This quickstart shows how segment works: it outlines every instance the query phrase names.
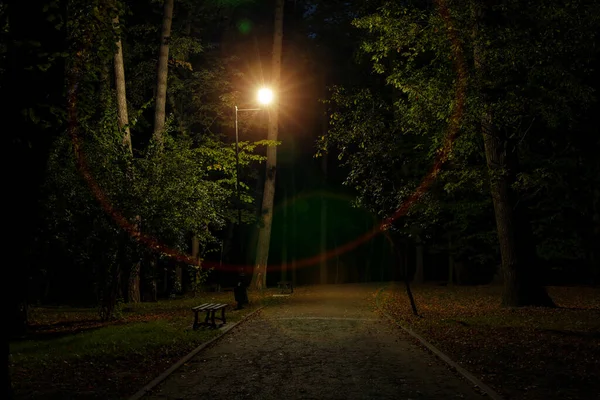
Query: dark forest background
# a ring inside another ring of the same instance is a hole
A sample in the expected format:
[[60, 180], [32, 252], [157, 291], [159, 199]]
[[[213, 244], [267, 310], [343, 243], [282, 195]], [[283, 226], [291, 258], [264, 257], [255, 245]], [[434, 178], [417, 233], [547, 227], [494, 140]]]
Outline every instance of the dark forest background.
[[[383, 1], [298, 0], [285, 2], [279, 138], [275, 205], [267, 281], [272, 286], [284, 276], [301, 284], [400, 280], [405, 277], [418, 282], [428, 280], [454, 284], [484, 284], [505, 279], [500, 270], [502, 237], [493, 203], [502, 182], [516, 235], [505, 242], [516, 243], [525, 282], [547, 285], [597, 284], [600, 278], [600, 184], [598, 74], [598, 4], [584, 1], [548, 1], [532, 4], [511, 0], [476, 2]], [[253, 107], [256, 88], [269, 84], [274, 6], [271, 1], [231, 0], [175, 1], [170, 46], [165, 130], [162, 145], [157, 147], [153, 126], [158, 54], [164, 2], [151, 0], [8, 1], [1, 5], [0, 89], [2, 93], [6, 157], [5, 210], [9, 221], [5, 283], [15, 332], [25, 325], [27, 304], [100, 305], [108, 319], [116, 301], [147, 301], [192, 291], [209, 284], [233, 285], [238, 266], [254, 264], [264, 170], [267, 115], [263, 112], [240, 113], [242, 203], [235, 200], [234, 105]], [[427, 191], [400, 217], [386, 224], [385, 231], [341, 254], [297, 268], [296, 264], [368, 234], [409, 200], [436, 162], [459, 100], [465, 105], [451, 153]], [[122, 42], [132, 152], [122, 147], [124, 127], [118, 123], [114, 61], [117, 40]], [[139, 218], [141, 231], [172, 251], [193, 256], [197, 263], [170, 257], [167, 250], [138, 241], [118, 223], [117, 213], [131, 223]], [[492, 127], [502, 165], [495, 167], [481, 131]], [[104, 206], [83, 174], [79, 156], [107, 202]], [[131, 291], [132, 271], [140, 273], [138, 297]], [[462, 100], [455, 97], [462, 72], [467, 84]], [[237, 221], [237, 206], [243, 209], [242, 224]], [[77, 105], [68, 105], [75, 90]]]

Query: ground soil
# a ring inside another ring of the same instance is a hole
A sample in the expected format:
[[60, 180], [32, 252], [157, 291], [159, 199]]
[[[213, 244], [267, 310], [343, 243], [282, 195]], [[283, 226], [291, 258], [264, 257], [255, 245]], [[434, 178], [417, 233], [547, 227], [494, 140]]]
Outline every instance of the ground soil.
[[144, 398], [147, 399], [416, 399], [479, 399], [484, 398], [471, 385], [446, 367], [441, 361], [414, 344], [410, 338], [377, 314], [373, 298], [379, 286], [375, 285], [325, 285], [297, 291], [286, 302], [263, 309], [259, 314], [235, 328], [180, 368]]

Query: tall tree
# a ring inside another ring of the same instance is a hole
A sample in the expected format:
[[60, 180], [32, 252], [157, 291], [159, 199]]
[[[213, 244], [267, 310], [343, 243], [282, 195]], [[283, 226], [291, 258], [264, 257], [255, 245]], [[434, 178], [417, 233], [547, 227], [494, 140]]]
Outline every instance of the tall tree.
[[[128, 152], [130, 157], [133, 157], [133, 151], [127, 104], [126, 87], [121, 33], [122, 31], [119, 20], [118, 14], [113, 20], [113, 24], [117, 27], [119, 34], [116, 44], [116, 50], [114, 56], [115, 86], [116, 90], [118, 126], [122, 133], [123, 137], [122, 142]], [[141, 302], [140, 287], [140, 262], [135, 262], [130, 271], [128, 286], [128, 301], [135, 303]], [[134, 222], [139, 230], [139, 216], [135, 216]], [[132, 180], [131, 170], [128, 177]]]
[[[166, 110], [167, 92], [169, 49], [171, 38], [171, 29], [173, 17], [174, 0], [165, 0], [164, 5], [162, 27], [157, 70], [156, 91], [153, 138], [157, 145], [159, 150], [163, 149], [165, 137], [164, 136], [166, 116]], [[147, 261], [150, 267], [152, 279], [150, 294], [151, 300], [156, 301], [157, 295], [156, 271], [157, 267], [158, 259], [155, 255], [149, 255]]]
[[[122, 43], [121, 35], [119, 35], [116, 45], [116, 50], [114, 56], [115, 85], [116, 89], [117, 105], [117, 111], [119, 127], [123, 133], [123, 144], [132, 156], [133, 154], [127, 105], [126, 86], [124, 67]], [[119, 20], [119, 16], [115, 16], [113, 20], [114, 25], [119, 29], [119, 33], [121, 32]]]
[[527, 305], [550, 306], [554, 305], [540, 281], [535, 269], [537, 263], [531, 227], [522, 206], [517, 208], [518, 197], [513, 188], [519, 173], [519, 162], [513, 137], [507, 130], [499, 129], [496, 123], [489, 93], [495, 88], [488, 83], [494, 82], [487, 67], [490, 61], [485, 56], [482, 27], [488, 9], [482, 2], [472, 1], [473, 33], [473, 59], [480, 101], [480, 126], [484, 141], [486, 159], [490, 180], [490, 190], [493, 203], [501, 257], [504, 282], [504, 289], [501, 303], [506, 306], [518, 306]]
[[171, 36], [171, 28], [173, 16], [174, 0], [165, 0], [164, 7], [163, 20], [157, 72], [157, 79], [154, 122], [154, 129], [153, 138], [160, 146], [163, 141], [163, 137], [165, 126], [168, 71], [169, 47]]
[[[336, 144], [343, 164], [351, 168], [346, 181], [359, 190], [359, 200], [381, 215], [395, 214], [399, 204], [410, 203], [411, 207], [394, 229], [415, 225], [427, 239], [438, 229], [438, 242], [448, 243], [445, 230], [451, 230], [453, 247], [461, 246], [458, 257], [467, 252], [466, 238], [484, 243], [489, 250], [483, 259], [487, 265], [494, 265], [495, 247], [500, 248], [505, 281], [503, 305], [552, 305], [542, 285], [543, 272], [538, 266], [539, 236], [548, 234], [551, 217], [540, 214], [555, 200], [539, 195], [563, 179], [548, 180], [550, 176], [558, 177], [565, 169], [556, 161], [561, 142], [563, 148], [578, 142], [577, 122], [594, 101], [590, 77], [597, 49], [587, 45], [589, 38], [597, 37], [598, 17], [597, 6], [585, 1], [529, 3], [507, 0], [490, 3], [450, 1], [423, 2], [415, 0], [399, 4], [387, 3], [375, 13], [354, 21], [355, 26], [367, 30], [362, 47], [371, 57], [373, 69], [384, 78], [365, 77], [357, 83], [368, 90], [332, 91], [334, 119], [326, 142]], [[465, 60], [462, 76], [473, 75], [464, 93], [464, 114], [460, 121], [460, 136], [453, 140], [449, 162], [415, 204], [411, 196], [436, 159], [441, 144], [445, 142], [450, 112], [458, 103], [456, 84], [457, 49]], [[496, 214], [495, 244], [489, 247], [489, 220], [490, 202]], [[536, 231], [529, 222], [532, 208], [538, 213]], [[562, 236], [544, 239], [545, 244], [565, 241]], [[411, 166], [411, 176], [401, 176], [402, 165]]]
[[[324, 189], [321, 194], [320, 203], [320, 272], [320, 284], [326, 284], [328, 280], [327, 247], [327, 201]], [[321, 161], [323, 176], [323, 190], [327, 180], [326, 181], [327, 168], [327, 157], [325, 154]]]
[[[294, 205], [291, 210], [291, 241], [292, 239], [291, 254], [292, 254], [290, 266], [291, 270], [291, 279], [294, 286], [298, 285], [297, 284], [297, 265], [296, 265], [298, 257], [297, 229], [297, 207]], [[291, 191], [294, 195], [296, 192], [296, 166], [294, 165], [291, 169]], [[294, 160], [296, 156], [296, 142], [292, 139], [292, 151]]]
[[[325, 188], [327, 184], [327, 154], [323, 154], [321, 161], [322, 179], [322, 191], [320, 201], [320, 281], [321, 284], [326, 284], [328, 280], [328, 267], [326, 254], [327, 250], [327, 201], [325, 193]], [[323, 137], [323, 141], [327, 134], [328, 122], [326, 105], [323, 102], [323, 107], [321, 115], [321, 128]], [[324, 92], [326, 91], [327, 77], [325, 73], [323, 73], [323, 77], [322, 88]], [[326, 98], [326, 93], [323, 93], [323, 98]]]
[[281, 280], [284, 281], [288, 280], [288, 241], [288, 229], [289, 225], [288, 220], [288, 189], [284, 184], [283, 191], [284, 191], [283, 200], [284, 205], [282, 214], [282, 234], [281, 265]]
[[[270, 244], [275, 188], [277, 153], [277, 149], [274, 145], [267, 148], [266, 172], [263, 192], [261, 214], [261, 222], [258, 238], [256, 259], [252, 282], [252, 287], [256, 289], [263, 289], [266, 285], [266, 269], [268, 260]], [[268, 140], [276, 142], [278, 137], [279, 105], [282, 49], [284, 0], [276, 0], [275, 11], [274, 36], [272, 56], [271, 75], [271, 88], [276, 93], [274, 101], [269, 111]]]

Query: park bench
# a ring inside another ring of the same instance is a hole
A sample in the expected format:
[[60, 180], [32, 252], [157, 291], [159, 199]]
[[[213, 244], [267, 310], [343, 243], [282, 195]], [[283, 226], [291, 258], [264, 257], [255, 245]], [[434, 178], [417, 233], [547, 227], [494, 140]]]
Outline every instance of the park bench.
[[[227, 304], [217, 303], [204, 303], [204, 304], [191, 308], [195, 315], [194, 320], [193, 329], [195, 330], [204, 325], [211, 326], [215, 329], [217, 327], [215, 319], [222, 320], [222, 325], [226, 324], [225, 311]], [[199, 323], [198, 314], [201, 312], [206, 312], [206, 315], [204, 323]], [[216, 317], [215, 314], [219, 310], [221, 310], [221, 317]], [[209, 320], [211, 321], [209, 324]]]
[[289, 290], [291, 294], [292, 292], [293, 294], [293, 282], [291, 281], [280, 281], [276, 284], [278, 285], [278, 289], [281, 289], [281, 293], [283, 293], [287, 290]]

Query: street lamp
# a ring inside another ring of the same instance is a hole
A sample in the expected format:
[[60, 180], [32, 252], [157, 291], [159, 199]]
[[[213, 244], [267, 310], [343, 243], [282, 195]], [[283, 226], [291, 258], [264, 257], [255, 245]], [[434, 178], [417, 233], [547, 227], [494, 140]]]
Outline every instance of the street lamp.
[[274, 95], [271, 89], [265, 88], [261, 88], [258, 92], [258, 100], [261, 104], [266, 105], [272, 103], [274, 96]]
[[[238, 116], [238, 112], [247, 111], [259, 111], [263, 108], [249, 108], [241, 109], [235, 104], [235, 135], [236, 145], [235, 149], [236, 161], [236, 189], [238, 205], [238, 221], [241, 226], [241, 202], [239, 185], [239, 145]], [[262, 88], [258, 90], [257, 97], [258, 102], [262, 105], [267, 106], [272, 103], [274, 98], [274, 94], [272, 90], [267, 88]]]

